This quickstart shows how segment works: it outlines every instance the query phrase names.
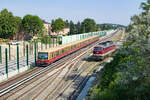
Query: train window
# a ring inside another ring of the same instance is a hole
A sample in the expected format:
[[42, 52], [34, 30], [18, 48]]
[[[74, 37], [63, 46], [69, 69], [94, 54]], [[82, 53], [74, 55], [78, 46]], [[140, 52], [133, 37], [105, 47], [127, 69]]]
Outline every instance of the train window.
[[48, 53], [46, 52], [39, 52], [38, 55], [38, 59], [48, 59]]
[[68, 52], [70, 50], [70, 46], [68, 46]]
[[68, 47], [66, 47], [65, 49], [66, 53], [68, 51]]
[[52, 57], [51, 52], [49, 55], [49, 59], [53, 58]]
[[99, 51], [102, 51], [102, 48], [99, 48]]
[[64, 48], [64, 52], [66, 52], [66, 48]]
[[94, 48], [94, 51], [97, 51], [98, 49], [99, 48]]
[[55, 53], [52, 53], [52, 58], [56, 57], [55, 56]]
[[59, 51], [57, 51], [56, 54], [57, 57], [59, 55]]
[[64, 53], [64, 49], [62, 49], [62, 53]]
[[71, 51], [73, 49], [71, 45]]
[[59, 55], [63, 54], [62, 53], [62, 50], [59, 50]]
[[52, 59], [53, 57], [53, 53], [51, 53]]

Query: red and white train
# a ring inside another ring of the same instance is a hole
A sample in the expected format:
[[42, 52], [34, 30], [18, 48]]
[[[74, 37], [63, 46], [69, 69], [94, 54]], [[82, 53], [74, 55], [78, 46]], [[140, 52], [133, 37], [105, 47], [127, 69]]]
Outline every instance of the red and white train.
[[105, 56], [109, 55], [115, 51], [116, 49], [116, 45], [111, 41], [108, 41], [101, 43], [95, 46], [93, 52], [93, 58], [99, 60], [100, 59], [104, 59]]

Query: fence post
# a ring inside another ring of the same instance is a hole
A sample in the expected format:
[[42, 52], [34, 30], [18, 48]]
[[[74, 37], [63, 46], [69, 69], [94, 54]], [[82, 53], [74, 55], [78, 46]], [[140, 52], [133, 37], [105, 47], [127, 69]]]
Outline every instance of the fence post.
[[39, 48], [38, 47], [38, 42], [36, 42], [36, 47], [37, 51], [36, 49], [37, 53]]
[[5, 65], [7, 77], [8, 77], [8, 59], [7, 56], [8, 58], [7, 53], [7, 48], [5, 48]]
[[26, 61], [27, 67], [29, 65], [28, 60], [28, 43], [26, 46]]
[[47, 50], [47, 38], [45, 41], [46, 48]]
[[31, 54], [31, 40], [30, 42], [30, 56]]
[[1, 45], [0, 48], [0, 63], [2, 63], [2, 54]]
[[56, 38], [56, 47], [57, 45], [58, 39], [58, 35]]
[[17, 44], [17, 69], [19, 73], [19, 46]]
[[54, 36], [53, 38], [53, 48], [54, 46]]
[[23, 56], [25, 56], [25, 42], [23, 42]]
[[43, 44], [41, 39], [41, 50], [43, 50]]
[[10, 43], [9, 46], [9, 60], [11, 60], [10, 48]]
[[35, 66], [36, 64], [36, 41], [34, 44], [34, 50], [35, 62]]
[[50, 39], [49, 37], [48, 41], [49, 39], [49, 49], [50, 47], [50, 42], [51, 44]]

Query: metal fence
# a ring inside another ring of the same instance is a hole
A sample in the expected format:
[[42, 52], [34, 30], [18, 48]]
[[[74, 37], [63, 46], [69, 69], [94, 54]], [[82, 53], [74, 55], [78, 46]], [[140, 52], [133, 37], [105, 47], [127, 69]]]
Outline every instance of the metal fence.
[[16, 45], [12, 45], [5, 43], [1, 43], [0, 46], [0, 77], [3, 76], [7, 76], [8, 78], [8, 73], [10, 73], [16, 71], [21, 72], [20, 68], [21, 69], [26, 69], [26, 70], [35, 65], [36, 59], [37, 59], [38, 51], [46, 49], [49, 49], [56, 46], [60, 45], [59, 42], [59, 38], [55, 38], [57, 37], [53, 38], [49, 39], [51, 40], [45, 41], [40, 41], [32, 42], [34, 41], [28, 42], [22, 41], [20, 44]]
[[93, 32], [81, 34], [67, 36], [63, 36], [62, 39], [62, 44], [66, 44], [76, 41], [80, 40], [93, 36], [97, 35], [102, 36], [113, 32], [115, 30], [109, 30], [105, 31]]

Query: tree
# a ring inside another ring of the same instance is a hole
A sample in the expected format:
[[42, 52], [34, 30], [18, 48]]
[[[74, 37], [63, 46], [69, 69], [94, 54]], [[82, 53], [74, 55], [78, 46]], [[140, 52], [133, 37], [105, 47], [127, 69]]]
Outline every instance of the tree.
[[148, 13], [150, 10], [150, 0], [147, 0], [147, 2], [143, 2], [141, 3], [141, 7], [144, 11], [144, 14]]
[[40, 34], [43, 30], [43, 21], [37, 16], [29, 15], [27, 15], [23, 17], [22, 23], [23, 29], [25, 33], [29, 33], [33, 35], [35, 35]]
[[65, 27], [65, 22], [60, 18], [59, 18], [55, 20], [52, 20], [51, 24], [53, 32], [58, 32], [62, 31]]
[[54, 32], [54, 31], [55, 27], [54, 29], [55, 25], [54, 27], [55, 21], [53, 19], [51, 22], [52, 32]]
[[92, 32], [96, 31], [96, 24], [94, 20], [89, 18], [86, 19], [85, 18], [81, 25], [81, 32], [83, 33]]
[[71, 22], [70, 20], [69, 26], [70, 24], [69, 28], [70, 26], [70, 35], [76, 34], [75, 33], [75, 25], [72, 20]]
[[76, 24], [77, 34], [81, 34], [81, 23], [79, 22]]
[[66, 26], [64, 27], [69, 28], [69, 21], [67, 19], [65, 22]]
[[18, 30], [19, 32], [22, 27], [22, 21], [21, 17], [15, 16], [14, 19], [16, 23], [16, 27]]
[[16, 16], [13, 16], [12, 12], [8, 12], [8, 10], [7, 9], [3, 9], [0, 14], [0, 37], [2, 38], [6, 38], [4, 39], [8, 38], [12, 38], [19, 30], [19, 27], [21, 26], [20, 22], [21, 24], [21, 18]]
[[108, 99], [115, 100], [149, 100], [150, 98], [150, 91], [149, 93], [150, 88], [149, 84], [150, 84], [150, 57], [149, 58], [150, 50], [150, 45], [149, 47], [150, 41], [150, 27], [149, 29], [150, 23], [150, 12], [144, 11], [145, 14], [141, 14], [133, 16], [131, 19], [132, 23], [129, 27], [127, 38], [128, 41], [124, 43], [123, 47], [116, 53], [112, 62], [105, 65], [101, 75], [101, 84], [95, 89], [99, 91], [97, 92], [94, 100], [110, 100]]

